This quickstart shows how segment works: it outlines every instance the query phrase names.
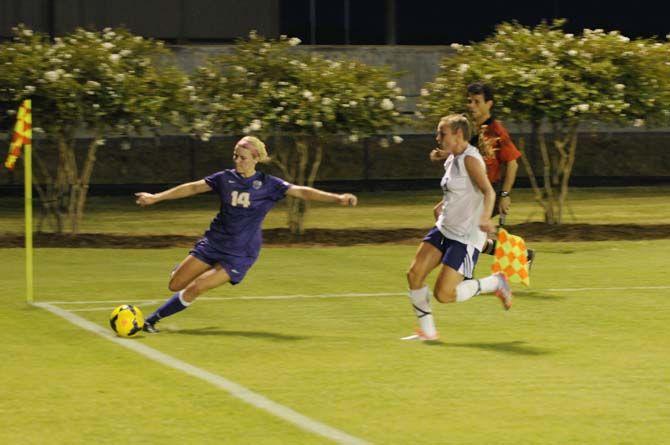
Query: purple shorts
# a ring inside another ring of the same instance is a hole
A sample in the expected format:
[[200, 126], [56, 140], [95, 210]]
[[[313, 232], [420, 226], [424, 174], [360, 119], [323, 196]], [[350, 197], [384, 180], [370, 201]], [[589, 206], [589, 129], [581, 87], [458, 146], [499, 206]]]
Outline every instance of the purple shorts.
[[230, 284], [234, 285], [240, 283], [257, 258], [236, 256], [223, 253], [217, 249], [207, 238], [202, 238], [197, 242], [189, 253], [192, 256], [212, 266], [219, 263], [231, 278]]
[[432, 245], [442, 252], [442, 264], [446, 265], [460, 273], [467, 279], [471, 279], [479, 256], [479, 250], [473, 247], [451, 239], [447, 238], [441, 233], [437, 227], [433, 227], [422, 240]]

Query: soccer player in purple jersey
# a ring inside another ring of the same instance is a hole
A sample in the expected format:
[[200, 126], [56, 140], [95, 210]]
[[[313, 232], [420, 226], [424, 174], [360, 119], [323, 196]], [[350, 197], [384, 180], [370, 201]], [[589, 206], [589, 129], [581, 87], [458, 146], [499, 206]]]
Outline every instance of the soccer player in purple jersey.
[[136, 194], [136, 203], [143, 207], [167, 200], [183, 198], [206, 192], [213, 191], [219, 195], [221, 202], [220, 210], [203, 236], [171, 274], [168, 288], [176, 293], [146, 319], [143, 330], [150, 333], [157, 333], [156, 322], [185, 309], [200, 295], [209, 290], [230, 282], [234, 285], [240, 283], [258, 257], [262, 242], [261, 225], [268, 211], [279, 201], [287, 195], [302, 199], [337, 203], [344, 206], [355, 206], [358, 198], [352, 194], [333, 194], [310, 187], [293, 185], [281, 179], [256, 170], [256, 164], [269, 160], [265, 144], [256, 137], [247, 136], [239, 140], [234, 148], [233, 159], [236, 168], [217, 172], [198, 181], [183, 184], [157, 194], [141, 192]]

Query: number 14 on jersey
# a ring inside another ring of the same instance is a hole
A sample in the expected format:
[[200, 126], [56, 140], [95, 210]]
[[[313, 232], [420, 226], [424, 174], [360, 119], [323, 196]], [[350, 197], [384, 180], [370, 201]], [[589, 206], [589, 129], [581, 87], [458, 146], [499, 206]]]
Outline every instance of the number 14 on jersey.
[[248, 208], [250, 205], [250, 192], [244, 192], [232, 191], [231, 196], [231, 205], [235, 207], [242, 206], [240, 207]]

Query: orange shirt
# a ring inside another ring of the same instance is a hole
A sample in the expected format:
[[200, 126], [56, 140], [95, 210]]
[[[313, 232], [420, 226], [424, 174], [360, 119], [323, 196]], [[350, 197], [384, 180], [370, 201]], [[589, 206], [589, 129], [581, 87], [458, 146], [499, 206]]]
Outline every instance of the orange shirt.
[[[492, 144], [493, 152], [492, 156], [483, 156], [486, 165], [487, 175], [492, 184], [501, 181], [501, 176], [502, 164], [503, 164], [521, 157], [521, 153], [512, 141], [509, 134], [500, 121], [490, 118], [481, 125], [487, 126], [484, 135], [486, 139], [496, 141]], [[472, 145], [478, 146], [478, 136], [476, 133], [470, 141]]]

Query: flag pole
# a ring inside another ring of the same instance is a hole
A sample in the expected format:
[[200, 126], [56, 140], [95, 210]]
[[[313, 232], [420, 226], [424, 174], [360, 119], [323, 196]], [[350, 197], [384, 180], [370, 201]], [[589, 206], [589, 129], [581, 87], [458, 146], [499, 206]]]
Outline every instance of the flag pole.
[[33, 275], [33, 234], [32, 211], [33, 204], [32, 195], [32, 144], [26, 144], [24, 154], [24, 194], [25, 198], [24, 202], [25, 208], [25, 262], [26, 284], [26, 299], [29, 304], [33, 303], [34, 288]]
[[30, 99], [25, 99], [19, 107], [17, 118], [8, 155], [6, 160], [4, 166], [11, 171], [14, 169], [17, 159], [21, 156], [21, 148], [23, 147], [25, 153], [24, 158], [24, 196], [25, 226], [24, 230], [25, 238], [25, 263], [26, 285], [26, 299], [29, 304], [33, 303], [34, 284], [33, 279], [33, 234], [32, 211], [32, 109], [32, 104]]

